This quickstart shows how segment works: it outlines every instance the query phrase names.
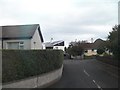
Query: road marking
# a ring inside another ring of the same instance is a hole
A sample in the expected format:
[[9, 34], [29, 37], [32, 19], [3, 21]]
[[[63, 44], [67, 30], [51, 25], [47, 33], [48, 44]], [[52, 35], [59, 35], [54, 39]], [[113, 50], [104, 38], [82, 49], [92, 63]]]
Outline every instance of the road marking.
[[86, 71], [85, 69], [84, 72], [88, 77], [90, 76]]
[[94, 84], [98, 86], [97, 87], [101, 90], [103, 89], [94, 81], [96, 80], [93, 80]]

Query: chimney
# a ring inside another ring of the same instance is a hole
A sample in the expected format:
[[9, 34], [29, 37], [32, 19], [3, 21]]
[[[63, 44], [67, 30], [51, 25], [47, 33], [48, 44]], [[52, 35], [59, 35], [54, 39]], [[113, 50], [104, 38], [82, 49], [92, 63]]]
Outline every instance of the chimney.
[[93, 43], [93, 38], [91, 38], [91, 43]]

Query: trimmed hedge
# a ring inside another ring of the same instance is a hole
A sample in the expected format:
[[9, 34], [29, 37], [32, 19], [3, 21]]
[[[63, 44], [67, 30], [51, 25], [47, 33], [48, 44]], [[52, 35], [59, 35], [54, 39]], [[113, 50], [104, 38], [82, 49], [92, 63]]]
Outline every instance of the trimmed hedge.
[[52, 71], [56, 69], [60, 68], [63, 63], [63, 51], [61, 50], [2, 50], [2, 83], [14, 81], [30, 77], [35, 76], [48, 72]]

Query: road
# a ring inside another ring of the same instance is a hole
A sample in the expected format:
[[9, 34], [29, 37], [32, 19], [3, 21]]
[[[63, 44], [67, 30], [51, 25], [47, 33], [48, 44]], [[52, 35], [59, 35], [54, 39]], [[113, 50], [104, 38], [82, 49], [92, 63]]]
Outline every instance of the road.
[[94, 59], [95, 60], [64, 60], [64, 64], [63, 75], [62, 77], [58, 82], [48, 88], [98, 88], [102, 90], [104, 88], [118, 88], [118, 69], [112, 66], [101, 62]]

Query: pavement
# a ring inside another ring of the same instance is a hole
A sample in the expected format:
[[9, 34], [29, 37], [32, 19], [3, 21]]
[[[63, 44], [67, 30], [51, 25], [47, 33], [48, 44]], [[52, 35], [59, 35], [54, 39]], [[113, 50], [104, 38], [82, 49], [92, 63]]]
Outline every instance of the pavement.
[[101, 63], [101, 62], [94, 59], [90, 60], [91, 59], [86, 60], [64, 60], [63, 76], [62, 77], [58, 82], [54, 84], [47, 88], [99, 88], [101, 90], [104, 88], [118, 88], [118, 69], [114, 67], [104, 63]]

